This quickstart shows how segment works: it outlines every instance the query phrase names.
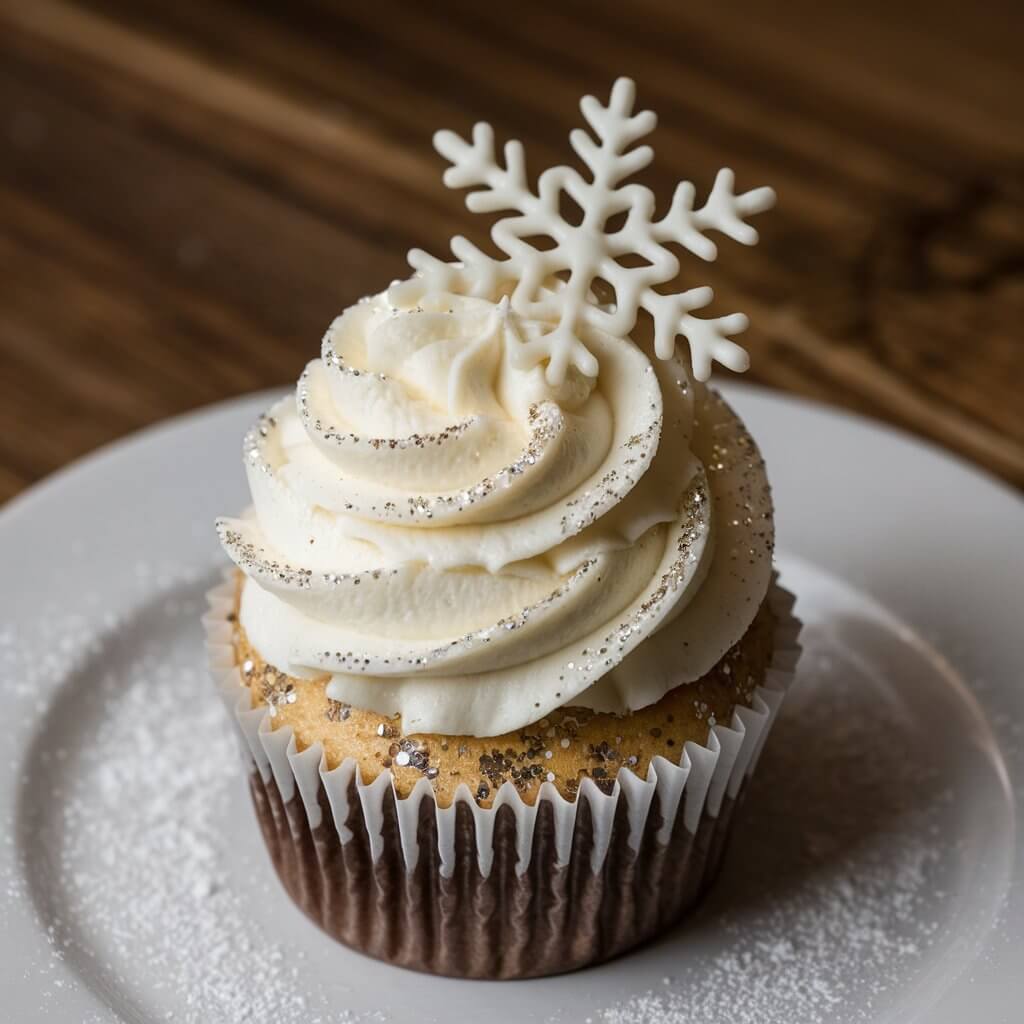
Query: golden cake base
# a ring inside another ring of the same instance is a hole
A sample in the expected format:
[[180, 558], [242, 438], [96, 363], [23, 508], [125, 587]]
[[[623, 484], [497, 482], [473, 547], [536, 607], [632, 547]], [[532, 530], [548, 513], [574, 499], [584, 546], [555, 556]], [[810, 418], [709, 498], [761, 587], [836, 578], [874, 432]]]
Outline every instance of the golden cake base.
[[406, 797], [421, 778], [429, 779], [440, 807], [450, 806], [457, 788], [465, 782], [481, 806], [488, 808], [503, 782], [513, 782], [525, 802], [532, 805], [543, 782], [552, 782], [563, 796], [572, 800], [586, 776], [609, 793], [620, 768], [626, 767], [645, 779], [651, 760], [657, 755], [677, 763], [687, 741], [706, 745], [714, 723], [730, 724], [734, 707], [750, 704], [755, 688], [763, 683], [773, 652], [775, 618], [765, 601], [744, 637], [701, 679], [676, 687], [654, 704], [622, 716], [575, 707], [562, 708], [518, 732], [492, 737], [454, 736], [426, 733], [404, 734], [401, 720], [331, 701], [325, 694], [329, 676], [306, 680], [289, 676], [261, 660], [238, 621], [237, 608], [241, 590], [240, 578], [232, 620], [235, 653], [254, 706], [268, 705], [273, 728], [291, 727], [299, 750], [320, 743], [330, 770], [347, 758], [355, 758], [365, 784], [390, 768], [398, 797]]

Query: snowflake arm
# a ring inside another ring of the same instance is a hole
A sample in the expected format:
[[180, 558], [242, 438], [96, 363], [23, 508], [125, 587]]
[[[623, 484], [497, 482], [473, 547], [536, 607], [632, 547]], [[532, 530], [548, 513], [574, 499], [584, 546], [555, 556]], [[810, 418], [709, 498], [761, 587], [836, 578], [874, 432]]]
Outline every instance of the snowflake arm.
[[[733, 171], [720, 169], [704, 204], [695, 208], [696, 189], [689, 181], [677, 184], [669, 209], [661, 219], [654, 218], [655, 198], [649, 188], [625, 181], [652, 161], [652, 147], [638, 144], [657, 124], [652, 111], [633, 112], [636, 88], [630, 79], [617, 79], [606, 106], [590, 95], [581, 99], [581, 112], [592, 133], [576, 128], [568, 140], [589, 174], [589, 180], [574, 168], [559, 165], [542, 172], [535, 192], [530, 188], [523, 145], [514, 139], [503, 146], [504, 167], [496, 159], [493, 129], [485, 123], [476, 124], [468, 141], [447, 130], [436, 133], [434, 146], [450, 163], [443, 180], [450, 188], [471, 188], [465, 203], [474, 213], [512, 212], [495, 223], [490, 236], [504, 258], [493, 258], [459, 235], [450, 242], [454, 262], [446, 263], [416, 249], [408, 257], [418, 276], [391, 287], [392, 301], [404, 306], [432, 290], [492, 298], [509, 294], [511, 310], [520, 318], [541, 324], [541, 333], [517, 344], [512, 357], [524, 369], [545, 362], [547, 382], [558, 386], [571, 366], [586, 376], [596, 376], [599, 368], [583, 337], [589, 327], [627, 338], [642, 308], [654, 319], [656, 356], [670, 358], [679, 335], [687, 340], [695, 377], [706, 380], [715, 361], [737, 371], [748, 368], [747, 353], [729, 337], [747, 328], [747, 318], [740, 312], [711, 319], [692, 315], [714, 298], [710, 288], [700, 287], [669, 294], [659, 291], [677, 277], [680, 267], [673, 244], [709, 262], [717, 258], [717, 245], [707, 236], [712, 230], [745, 245], [757, 244], [758, 234], [746, 219], [774, 205], [775, 193], [768, 187], [735, 194]], [[562, 194], [571, 197], [583, 211], [580, 223], [569, 223], [559, 212]], [[597, 279], [607, 281], [616, 293], [613, 306], [600, 306], [592, 291]], [[625, 223], [615, 232], [606, 231], [608, 219], [625, 212]], [[554, 245], [538, 250], [530, 240], [545, 235]], [[625, 266], [621, 257], [640, 256], [643, 266]]]
[[731, 169], [722, 167], [717, 174], [711, 191], [704, 205], [696, 211], [693, 207], [695, 189], [692, 183], [685, 181], [677, 185], [670, 208], [663, 219], [651, 225], [652, 236], [659, 241], [675, 242], [694, 254], [710, 262], [717, 258], [717, 245], [705, 235], [708, 230], [715, 230], [744, 245], [755, 245], [759, 237], [755, 228], [745, 222], [744, 218], [769, 209], [774, 205], [776, 197], [773, 188], [761, 187], [736, 196], [733, 190], [735, 176]]
[[650, 290], [644, 294], [643, 305], [653, 316], [655, 327], [655, 351], [658, 358], [667, 359], [674, 353], [676, 336], [682, 333], [687, 339], [694, 376], [699, 380], [708, 380], [713, 360], [737, 372], [744, 372], [749, 366], [749, 358], [744, 348], [729, 340], [729, 335], [740, 333], [748, 326], [747, 317], [741, 313], [706, 319], [693, 316], [692, 311], [708, 305], [714, 299], [711, 287], [703, 286], [678, 294], [664, 295]]

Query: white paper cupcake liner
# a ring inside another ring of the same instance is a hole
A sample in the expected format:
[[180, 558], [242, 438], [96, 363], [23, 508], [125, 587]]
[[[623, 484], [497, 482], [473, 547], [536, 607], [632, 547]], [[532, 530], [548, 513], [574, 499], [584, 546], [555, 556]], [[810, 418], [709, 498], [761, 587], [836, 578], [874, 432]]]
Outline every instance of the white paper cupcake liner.
[[[266, 707], [253, 708], [235, 658], [229, 614], [236, 608], [234, 571], [208, 594], [210, 609], [204, 620], [210, 670], [240, 736], [243, 755], [253, 773], [254, 800], [279, 873], [295, 900], [336, 938], [378, 956], [421, 969], [483, 977], [515, 977], [564, 970], [613, 955], [647, 936], [664, 913], [653, 908], [618, 926], [619, 940], [607, 938], [601, 903], [606, 885], [628, 860], [632, 886], [648, 887], [659, 879], [632, 876], [671, 871], [659, 884], [679, 891], [674, 913], [695, 902], [718, 862], [731, 809], [754, 770], [794, 674], [800, 651], [793, 596], [774, 583], [768, 600], [777, 620], [771, 664], [749, 707], [736, 707], [730, 723], [713, 725], [706, 746], [687, 741], [678, 764], [655, 756], [644, 779], [622, 767], [609, 794], [586, 777], [573, 801], [563, 797], [552, 783], [542, 783], [534, 805], [527, 804], [511, 782], [500, 787], [490, 808], [481, 808], [463, 783], [448, 808], [437, 805], [430, 782], [421, 778], [407, 797], [399, 798], [389, 769], [364, 784], [353, 758], [329, 770], [319, 744], [299, 752], [290, 727], [274, 728]], [[487, 933], [482, 917], [497, 893], [531, 907], [528, 918], [506, 921], [511, 930], [534, 935], [565, 901], [564, 894], [544, 896], [536, 889], [551, 874], [567, 876], [556, 883], [590, 906], [591, 938], [582, 940], [576, 953], [564, 958], [549, 953], [543, 962], [480, 947]], [[406, 935], [425, 931], [425, 921], [410, 918], [400, 929], [371, 908], [361, 914], [337, 905], [331, 890], [347, 888], [357, 877], [400, 901], [428, 896], [443, 904], [446, 892], [462, 890], [466, 916], [481, 935], [462, 934], [457, 911], [448, 923], [430, 923], [432, 951], [402, 945]], [[509, 879], [491, 878], [497, 858]], [[676, 853], [687, 863], [672, 869]], [[476, 861], [469, 879], [466, 856]]]

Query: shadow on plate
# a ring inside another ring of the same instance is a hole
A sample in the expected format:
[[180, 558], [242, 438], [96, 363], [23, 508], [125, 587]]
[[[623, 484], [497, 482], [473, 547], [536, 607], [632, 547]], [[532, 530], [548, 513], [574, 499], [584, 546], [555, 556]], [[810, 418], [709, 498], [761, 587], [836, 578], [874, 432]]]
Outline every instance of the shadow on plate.
[[[912, 633], [869, 616], [843, 616], [808, 626], [803, 637], [806, 651], [796, 683], [777, 722], [736, 819], [721, 875], [697, 914], [660, 941], [678, 941], [681, 931], [714, 927], [726, 919], [734, 924], [768, 904], [787, 900], [816, 879], [837, 877], [870, 846], [882, 851], [930, 822], [943, 821], [942, 846], [948, 850], [970, 841], [978, 823], [989, 835], [979, 841], [979, 863], [999, 863], [1004, 846], [1012, 850], [1013, 810], [998, 749], [987, 724], [964, 682], [946, 661]], [[950, 824], [964, 833], [949, 835]], [[971, 811], [957, 812], [969, 800]]]

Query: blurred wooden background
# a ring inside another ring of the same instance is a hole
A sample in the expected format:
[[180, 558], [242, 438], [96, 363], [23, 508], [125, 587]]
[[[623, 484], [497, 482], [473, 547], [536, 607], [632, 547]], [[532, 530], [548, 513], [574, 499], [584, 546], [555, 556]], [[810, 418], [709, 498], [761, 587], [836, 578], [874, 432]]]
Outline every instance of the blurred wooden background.
[[480, 117], [527, 143], [533, 171], [569, 157], [566, 138], [583, 91], [604, 96], [617, 73], [637, 78], [640, 102], [660, 113], [656, 162], [643, 178], [667, 198], [679, 176], [706, 190], [720, 164], [732, 165], [743, 188], [771, 183], [781, 195], [778, 210], [757, 220], [763, 244], [752, 250], [725, 243], [718, 264], [691, 263], [692, 282], [714, 285], [720, 310], [751, 314], [752, 380], [864, 412], [925, 435], [1024, 487], [1024, 63], [1024, 4], [684, 3], [633, 0], [613, 6], [584, 2], [331, 3], [0, 0], [0, 500], [95, 446], [150, 422], [228, 396], [293, 381], [332, 317], [351, 301], [405, 274], [404, 251], [417, 244], [441, 255], [456, 230], [478, 236], [482, 225], [440, 181], [442, 165], [428, 141], [437, 126], [465, 130]]

